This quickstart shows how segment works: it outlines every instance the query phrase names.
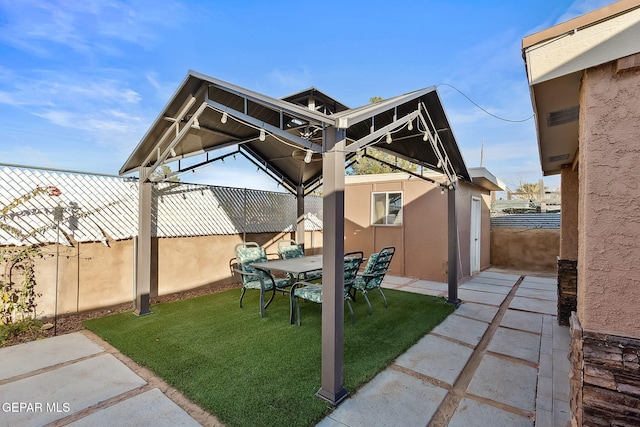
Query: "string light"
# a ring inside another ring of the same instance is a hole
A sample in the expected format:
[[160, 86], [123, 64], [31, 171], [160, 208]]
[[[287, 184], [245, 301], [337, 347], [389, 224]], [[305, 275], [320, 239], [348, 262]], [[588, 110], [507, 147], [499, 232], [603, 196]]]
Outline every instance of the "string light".
[[429, 136], [427, 132], [425, 132], [423, 136], [423, 141], [427, 141], [429, 140]]
[[309, 163], [310, 163], [312, 159], [313, 151], [310, 149], [308, 149], [304, 158], [304, 162], [308, 164]]
[[259, 140], [261, 141], [265, 141], [266, 137], [266, 134], [264, 129], [260, 129]]
[[386, 142], [387, 144], [391, 144], [392, 142], [392, 137], [390, 132], [387, 132], [386, 137]]
[[411, 119], [409, 122], [408, 120], [407, 128], [409, 131], [413, 130], [413, 126], [412, 121]]
[[224, 124], [227, 123], [228, 117], [228, 115], [226, 111], [224, 112], [223, 113], [220, 121]]

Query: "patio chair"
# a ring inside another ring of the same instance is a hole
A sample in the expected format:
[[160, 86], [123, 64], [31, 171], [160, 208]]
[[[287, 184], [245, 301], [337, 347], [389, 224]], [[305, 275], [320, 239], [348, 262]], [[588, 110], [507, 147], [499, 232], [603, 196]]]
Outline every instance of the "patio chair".
[[[244, 242], [235, 246], [236, 259], [238, 267], [233, 271], [240, 275], [242, 280], [242, 291], [240, 299], [240, 305], [241, 309], [243, 298], [247, 289], [260, 290], [260, 314], [263, 318], [267, 308], [273, 300], [276, 289], [289, 287], [289, 280], [285, 278], [274, 278], [268, 270], [251, 266], [250, 264], [257, 262], [265, 262], [268, 260], [267, 255], [264, 249], [254, 242]], [[271, 290], [271, 296], [265, 304], [265, 295]]]
[[[278, 253], [282, 259], [288, 259], [297, 258], [305, 256], [304, 251], [301, 245], [297, 244], [296, 240], [288, 239], [278, 241]], [[288, 272], [287, 276], [292, 280], [301, 280], [310, 281], [320, 279], [322, 275], [322, 271], [320, 270], [318, 271], [308, 272], [303, 275], [303, 277], [293, 277]]]
[[387, 300], [382, 290], [381, 285], [385, 275], [389, 270], [389, 265], [395, 252], [395, 247], [389, 246], [381, 249], [380, 252], [372, 254], [369, 258], [362, 274], [358, 274], [352, 286], [353, 292], [353, 298], [355, 302], [356, 291], [360, 291], [364, 297], [368, 305], [368, 313], [372, 314], [372, 307], [369, 299], [367, 295], [370, 290], [378, 289], [383, 298], [385, 308], [387, 308]]
[[[297, 318], [297, 325], [300, 326], [300, 308], [299, 299], [302, 299], [320, 304], [322, 304], [322, 283], [312, 283], [305, 281], [299, 281], [292, 286], [290, 298], [291, 298], [291, 311], [290, 322], [293, 323], [293, 312], [295, 311]], [[350, 303], [350, 293], [351, 287], [355, 280], [360, 267], [363, 261], [363, 251], [355, 251], [344, 254], [344, 299], [350, 312], [352, 324], [356, 322], [353, 310]]]
[[283, 260], [284, 259], [296, 258], [304, 256], [304, 252], [302, 246], [298, 245], [295, 240], [288, 239], [278, 241], [278, 252]]

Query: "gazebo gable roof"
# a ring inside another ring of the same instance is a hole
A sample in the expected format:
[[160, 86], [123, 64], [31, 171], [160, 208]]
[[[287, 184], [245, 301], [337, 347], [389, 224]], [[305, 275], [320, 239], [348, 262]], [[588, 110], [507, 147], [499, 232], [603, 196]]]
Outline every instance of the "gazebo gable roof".
[[346, 129], [348, 159], [355, 155], [357, 151], [372, 146], [425, 167], [444, 172], [453, 182], [459, 177], [466, 180], [470, 178], [435, 87], [431, 87], [352, 109], [313, 87], [280, 99], [258, 93], [190, 70], [182, 83], [120, 170], [120, 175], [140, 171], [142, 179], [147, 179], [153, 170], [163, 164], [206, 153], [206, 163], [217, 159], [209, 159], [209, 152], [235, 145], [239, 152], [261, 167], [294, 194], [299, 186], [309, 189], [320, 181], [322, 174], [322, 154], [325, 150], [323, 142], [326, 128]]

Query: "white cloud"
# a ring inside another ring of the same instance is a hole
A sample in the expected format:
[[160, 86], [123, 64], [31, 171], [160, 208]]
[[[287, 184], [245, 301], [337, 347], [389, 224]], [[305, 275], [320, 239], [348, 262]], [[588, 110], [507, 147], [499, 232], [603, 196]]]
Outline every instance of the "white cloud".
[[50, 1], [30, 0], [13, 1], [9, 0], [0, 0], [0, 13], [4, 16], [0, 28], [0, 40], [9, 45], [42, 56], [50, 57], [53, 53], [49, 47], [53, 44], [62, 46], [84, 55], [106, 54], [117, 55], [120, 51], [115, 42], [123, 41], [144, 47], [149, 47], [155, 42], [158, 27], [170, 27], [185, 20], [187, 15], [182, 5], [176, 2], [164, 1], [160, 4], [149, 1], [128, 2], [113, 0], [90, 0], [76, 1], [54, 0]]
[[[86, 149], [90, 149], [92, 144], [102, 147], [109, 147], [125, 156], [135, 145], [146, 129], [146, 119], [142, 110], [140, 94], [126, 85], [123, 80], [117, 81], [112, 79], [73, 73], [62, 74], [41, 70], [28, 76], [10, 77], [10, 73], [0, 74], [0, 87], [6, 89], [0, 91], [0, 115], [4, 104], [9, 111], [19, 109], [28, 115], [48, 122], [58, 127], [63, 134], [69, 131], [77, 135]], [[50, 135], [57, 132], [53, 126], [49, 131], [44, 131], [40, 138], [34, 135], [30, 136], [34, 142], [40, 140], [43, 145]], [[29, 124], [18, 122], [13, 123], [23, 129], [34, 127], [41, 129], [47, 126], [31, 120]], [[1, 134], [7, 135], [9, 130], [5, 129]]]
[[164, 103], [171, 98], [174, 93], [176, 89], [176, 83], [172, 81], [173, 82], [163, 82], [155, 71], [150, 71], [145, 74], [145, 78], [147, 82], [155, 91], [154, 97], [162, 103]]

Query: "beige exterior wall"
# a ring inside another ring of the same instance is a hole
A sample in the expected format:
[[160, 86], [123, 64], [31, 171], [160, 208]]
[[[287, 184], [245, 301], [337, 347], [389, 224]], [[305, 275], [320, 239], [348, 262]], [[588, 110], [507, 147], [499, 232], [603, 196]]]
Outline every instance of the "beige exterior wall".
[[560, 229], [542, 229], [499, 227], [492, 227], [491, 232], [491, 265], [495, 267], [515, 270], [551, 273], [557, 272], [557, 261], [560, 239]]
[[[36, 260], [36, 292], [43, 295], [37, 299], [37, 312], [39, 317], [53, 316], [56, 311], [56, 284], [58, 289], [57, 313], [61, 315], [130, 303], [134, 300], [134, 240], [121, 241], [110, 241], [108, 246], [101, 243], [78, 243], [73, 247], [49, 245], [42, 248], [44, 258]], [[206, 286], [224, 286], [234, 282], [229, 269], [229, 261], [234, 255], [234, 246], [242, 241], [243, 235], [223, 235], [176, 238], [164, 238], [155, 240], [153, 245], [157, 260], [152, 267], [152, 296], [165, 295]], [[246, 241], [254, 241], [265, 247], [268, 254], [277, 254], [277, 241], [292, 238], [289, 233], [246, 234]], [[322, 232], [306, 232], [305, 241], [306, 253], [322, 253]]]
[[579, 209], [578, 298], [578, 317], [584, 329], [630, 337], [640, 338], [640, 324], [638, 320], [638, 288], [640, 280], [640, 189], [637, 178], [640, 162], [640, 72], [637, 68], [617, 73], [614, 62], [584, 71], [580, 102], [579, 167], [580, 192]]
[[57, 250], [56, 245], [49, 245], [42, 247], [42, 253], [48, 255], [37, 261], [35, 269], [36, 292], [43, 295], [37, 299], [37, 312], [39, 316], [52, 316], [56, 311], [56, 284], [58, 289], [57, 306], [57, 314], [64, 314], [110, 306], [133, 301], [133, 245], [132, 240], [109, 242], [109, 247], [101, 243], [78, 243], [73, 247], [59, 246], [59, 256], [56, 256]]
[[561, 226], [560, 255], [560, 259], [567, 260], [578, 260], [578, 201], [579, 195], [578, 172], [569, 165], [563, 167], [561, 173], [561, 197], [562, 203]]
[[[382, 247], [391, 245], [396, 247], [396, 253], [390, 267], [393, 274], [435, 281], [446, 282], [448, 265], [447, 204], [447, 194], [440, 194], [440, 189], [435, 184], [416, 178], [407, 179], [405, 175], [398, 174], [371, 181], [372, 177], [364, 178], [364, 182], [347, 182], [345, 189], [345, 251], [356, 250], [363, 250], [366, 256], [381, 249]], [[460, 187], [457, 196], [457, 217], [459, 234], [461, 270], [458, 265], [460, 277], [470, 276], [470, 234], [471, 200], [473, 195], [481, 199], [481, 252], [480, 256], [481, 270], [490, 266], [490, 193], [472, 185], [459, 181]], [[399, 226], [371, 226], [371, 192], [401, 191], [403, 195], [403, 224]]]

